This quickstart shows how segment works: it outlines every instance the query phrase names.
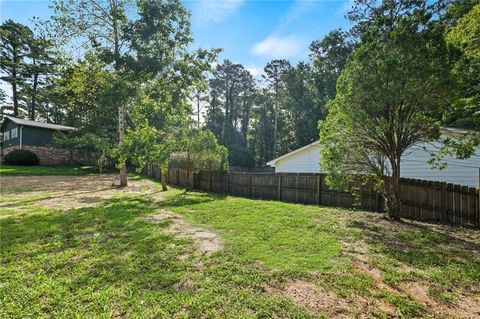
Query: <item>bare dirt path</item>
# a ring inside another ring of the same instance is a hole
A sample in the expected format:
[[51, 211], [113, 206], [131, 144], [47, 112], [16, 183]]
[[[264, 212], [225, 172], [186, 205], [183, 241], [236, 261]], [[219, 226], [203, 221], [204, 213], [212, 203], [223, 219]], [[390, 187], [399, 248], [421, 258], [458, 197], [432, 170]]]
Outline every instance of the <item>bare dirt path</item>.
[[167, 230], [168, 233], [171, 233], [179, 237], [187, 237], [192, 238], [197, 245], [197, 254], [211, 254], [221, 249], [221, 241], [216, 233], [204, 230], [194, 227], [185, 221], [181, 215], [162, 209], [157, 214], [149, 216], [146, 219], [151, 222], [157, 222], [170, 221], [172, 222], [170, 226]]

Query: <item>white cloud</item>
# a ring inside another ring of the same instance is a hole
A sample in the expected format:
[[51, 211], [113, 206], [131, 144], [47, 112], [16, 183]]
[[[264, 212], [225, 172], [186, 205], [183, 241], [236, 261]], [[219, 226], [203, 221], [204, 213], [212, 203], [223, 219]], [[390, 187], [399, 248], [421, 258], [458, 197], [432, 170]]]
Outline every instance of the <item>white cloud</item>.
[[263, 56], [270, 58], [289, 58], [295, 56], [304, 51], [304, 41], [293, 35], [282, 37], [274, 35], [269, 35], [268, 37], [261, 41], [253, 45], [250, 51], [253, 54]]
[[194, 17], [198, 23], [202, 25], [210, 23], [215, 23], [220, 22], [224, 20], [242, 6], [245, 0], [199, 0], [193, 10], [194, 12]]
[[245, 69], [250, 72], [251, 75], [255, 78], [259, 77], [263, 72], [263, 69], [256, 66], [249, 66], [245, 68]]

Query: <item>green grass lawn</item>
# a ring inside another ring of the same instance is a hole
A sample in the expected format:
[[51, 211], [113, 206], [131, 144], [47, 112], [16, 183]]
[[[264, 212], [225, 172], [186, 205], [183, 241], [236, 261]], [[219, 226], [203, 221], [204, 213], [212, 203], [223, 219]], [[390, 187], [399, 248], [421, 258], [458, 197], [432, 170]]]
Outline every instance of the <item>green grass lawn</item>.
[[40, 176], [45, 175], [82, 175], [96, 173], [98, 172], [96, 168], [92, 166], [80, 166], [76, 167], [60, 166], [19, 166], [2, 163], [0, 165], [0, 176], [17, 176], [36, 175]]
[[[137, 177], [135, 182], [151, 187], [151, 194], [121, 191], [88, 207], [50, 207], [41, 201], [42, 192], [32, 200], [28, 190], [15, 189], [18, 196], [9, 199], [14, 205], [0, 205], [1, 266], [0, 271], [0, 318], [7, 318], [261, 318], [320, 318], [329, 316], [328, 309], [319, 310], [294, 298], [288, 293], [289, 285], [296, 282], [313, 284], [336, 300], [348, 300], [348, 317], [355, 317], [363, 314], [373, 318], [389, 318], [389, 311], [403, 318], [429, 317], [433, 311], [403, 287], [410, 283], [422, 283], [427, 289], [428, 297], [440, 306], [453, 307], [461, 299], [478, 297], [480, 284], [480, 257], [475, 243], [466, 243], [432, 230], [372, 218], [372, 214], [356, 213], [338, 209], [248, 199], [173, 189], [161, 194], [159, 185]], [[149, 221], [148, 217], [164, 210], [178, 214], [193, 227], [218, 234], [222, 242], [222, 249], [212, 254], [199, 254], [194, 239], [169, 232], [174, 220]], [[364, 270], [366, 266], [374, 268], [380, 275]], [[43, 195], [52, 198], [52, 192]]]

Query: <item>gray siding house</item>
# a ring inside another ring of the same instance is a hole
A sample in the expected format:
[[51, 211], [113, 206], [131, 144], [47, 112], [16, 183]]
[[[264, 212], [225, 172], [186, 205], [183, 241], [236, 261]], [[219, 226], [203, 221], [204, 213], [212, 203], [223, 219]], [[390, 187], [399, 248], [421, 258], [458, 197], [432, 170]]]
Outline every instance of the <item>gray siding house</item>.
[[57, 165], [68, 164], [69, 158], [69, 151], [56, 147], [53, 143], [53, 137], [56, 132], [70, 132], [76, 128], [67, 126], [28, 120], [6, 116], [0, 127], [1, 138], [0, 143], [0, 155], [2, 159], [6, 155], [14, 149], [26, 149], [31, 151], [38, 156], [41, 165]]

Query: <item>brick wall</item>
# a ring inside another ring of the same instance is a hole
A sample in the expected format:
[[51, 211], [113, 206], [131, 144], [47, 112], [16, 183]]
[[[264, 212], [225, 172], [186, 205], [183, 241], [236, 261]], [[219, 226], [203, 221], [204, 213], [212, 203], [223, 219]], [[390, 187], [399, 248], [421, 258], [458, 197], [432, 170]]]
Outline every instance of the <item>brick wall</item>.
[[[39, 146], [23, 145], [22, 148], [23, 149], [29, 150], [36, 154], [39, 159], [39, 165], [67, 165], [69, 162], [69, 150], [62, 149], [52, 146], [47, 145], [45, 146]], [[10, 152], [15, 149], [20, 149], [19, 144], [11, 147], [5, 148], [3, 151], [3, 158]]]

